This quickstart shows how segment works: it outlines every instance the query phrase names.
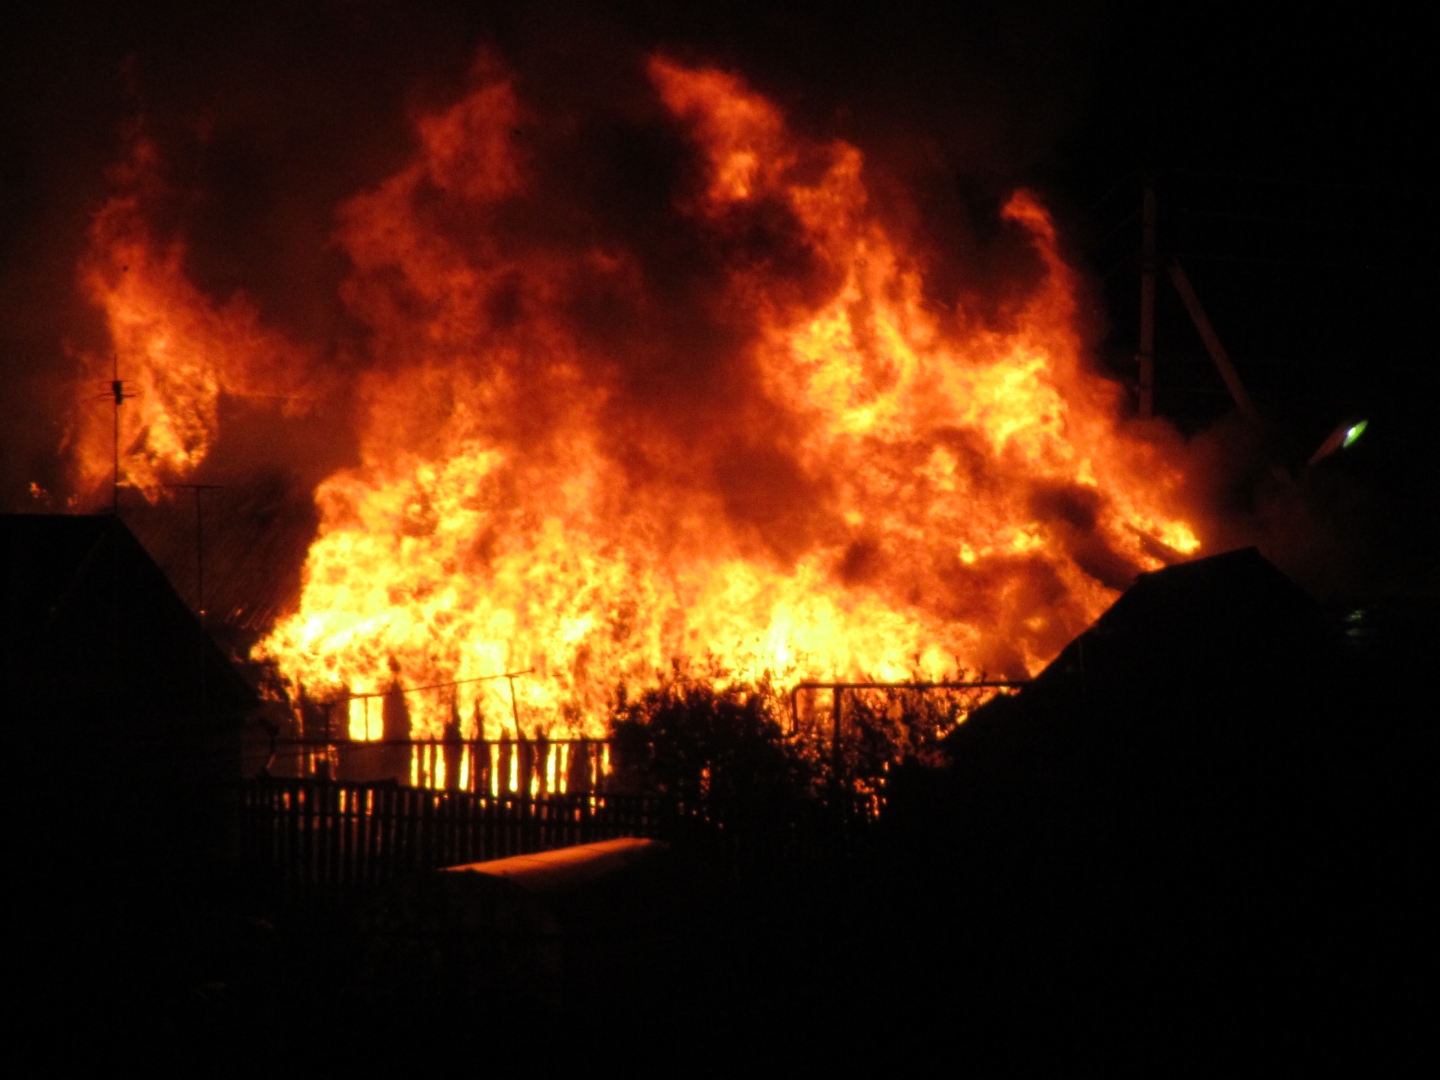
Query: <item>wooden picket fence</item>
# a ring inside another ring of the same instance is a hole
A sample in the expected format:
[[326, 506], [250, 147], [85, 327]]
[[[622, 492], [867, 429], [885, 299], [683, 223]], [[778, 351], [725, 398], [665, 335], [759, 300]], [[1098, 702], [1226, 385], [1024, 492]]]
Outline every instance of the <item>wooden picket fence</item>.
[[283, 885], [347, 888], [377, 885], [412, 872], [494, 859], [627, 836], [655, 838], [661, 830], [659, 802], [651, 796], [598, 793], [553, 794], [537, 797], [403, 787], [392, 782], [364, 783], [264, 778], [243, 783], [240, 794], [239, 835], [241, 861], [254, 873]]

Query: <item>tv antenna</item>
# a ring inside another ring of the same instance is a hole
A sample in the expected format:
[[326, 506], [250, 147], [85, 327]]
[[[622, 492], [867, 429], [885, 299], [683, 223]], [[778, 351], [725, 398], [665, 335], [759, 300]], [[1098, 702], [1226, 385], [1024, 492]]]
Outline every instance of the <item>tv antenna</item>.
[[126, 392], [124, 381], [120, 379], [118, 372], [118, 354], [114, 354], [112, 376], [108, 391], [100, 395], [101, 400], [113, 400], [113, 450], [112, 473], [112, 513], [118, 514], [119, 460], [119, 443], [120, 435], [119, 426], [120, 407], [124, 401], [134, 398], [136, 395]]

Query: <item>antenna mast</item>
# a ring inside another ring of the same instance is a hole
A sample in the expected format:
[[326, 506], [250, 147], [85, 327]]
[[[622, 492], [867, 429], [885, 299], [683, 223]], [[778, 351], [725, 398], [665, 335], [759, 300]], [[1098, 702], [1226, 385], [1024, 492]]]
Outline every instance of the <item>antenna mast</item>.
[[112, 483], [112, 513], [118, 515], [119, 459], [119, 441], [120, 437], [119, 424], [120, 407], [123, 402], [136, 396], [125, 391], [125, 386], [118, 374], [118, 353], [113, 358], [112, 380], [110, 384], [110, 395], [113, 399], [113, 460]]

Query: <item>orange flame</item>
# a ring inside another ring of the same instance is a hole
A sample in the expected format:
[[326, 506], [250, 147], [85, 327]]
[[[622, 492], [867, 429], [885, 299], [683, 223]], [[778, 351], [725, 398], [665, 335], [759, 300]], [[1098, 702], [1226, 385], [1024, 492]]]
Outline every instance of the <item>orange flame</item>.
[[113, 419], [107, 407], [96, 405], [96, 392], [118, 375], [128, 396], [119, 413], [120, 483], [139, 488], [153, 501], [163, 483], [185, 478], [206, 458], [217, 435], [221, 394], [283, 396], [298, 392], [308, 373], [308, 356], [281, 335], [262, 326], [254, 306], [241, 294], [220, 306], [203, 295], [186, 277], [184, 243], [158, 244], [147, 223], [147, 212], [165, 196], [157, 147], [139, 131], [133, 137], [130, 159], [111, 171], [118, 190], [91, 222], [89, 250], [78, 271], [82, 292], [104, 312], [112, 353], [80, 357], [87, 377], [79, 386], [73, 442], [80, 490], [92, 492], [111, 480], [115, 454]]
[[[298, 607], [258, 647], [313, 697], [444, 685], [406, 700], [412, 732], [432, 739], [457, 720], [465, 737], [513, 732], [512, 708], [528, 733], [598, 736], [617, 685], [647, 686], [678, 661], [723, 680], [946, 677], [959, 671], [1032, 674], [1105, 607], [1129, 575], [1157, 567], [1152, 540], [1189, 554], [1200, 542], [1175, 508], [1180, 476], [1155, 446], [1120, 429], [1118, 387], [1087, 372], [1075, 327], [1074, 276], [1057, 253], [1054, 226], [1034, 195], [1016, 192], [1003, 214], [1028, 234], [1045, 274], [1005, 331], [937, 313], [924, 297], [922, 270], [870, 209], [861, 151], [845, 142], [816, 143], [793, 136], [779, 110], [731, 74], [654, 57], [647, 71], [670, 124], [694, 153], [702, 179], [675, 193], [671, 211], [719, 254], [705, 295], [682, 294], [622, 238], [576, 226], [544, 200], [549, 179], [517, 130], [532, 122], [508, 78], [496, 76], [448, 110], [421, 119], [414, 163], [343, 207], [338, 238], [355, 265], [343, 297], [370, 329], [374, 364], [360, 389], [361, 465], [333, 475], [315, 492], [321, 518]], [[121, 206], [96, 221], [96, 245], [108, 255], [86, 275], [126, 359], [194, 390], [187, 406], [155, 392], [163, 418], [148, 422], [134, 478], [192, 466], [207, 444], [215, 387], [256, 378], [252, 358], [293, 356], [236, 308], [212, 308], [180, 275], [180, 253], [129, 256], [129, 274], [113, 272], [134, 214]], [[351, 737], [377, 738], [375, 708], [351, 710]], [[660, 331], [683, 304], [703, 312], [670, 336]], [[466, 681], [529, 668], [514, 682]]]

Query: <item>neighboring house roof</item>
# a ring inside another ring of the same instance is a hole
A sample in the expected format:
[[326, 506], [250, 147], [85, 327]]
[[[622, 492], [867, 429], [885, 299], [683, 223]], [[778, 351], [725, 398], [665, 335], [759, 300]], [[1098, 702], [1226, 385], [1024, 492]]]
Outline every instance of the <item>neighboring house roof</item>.
[[1141, 576], [1091, 627], [1072, 642], [1032, 683], [1031, 696], [1040, 697], [1077, 691], [1109, 693], [1143, 684], [1162, 697], [1186, 692], [1194, 680], [1217, 683], [1274, 676], [1284, 663], [1301, 655], [1313, 655], [1324, 637], [1324, 620], [1319, 606], [1299, 587], [1252, 547], [1176, 565]]
[[1176, 814], [1198, 819], [1244, 805], [1260, 819], [1270, 815], [1272, 800], [1305, 801], [1322, 765], [1341, 742], [1343, 682], [1337, 647], [1319, 606], [1252, 547], [1145, 574], [1020, 693], [980, 707], [946, 742], [963, 783], [1024, 797], [1044, 792], [1075, 815], [1100, 814], [1127, 825]]
[[252, 705], [254, 696], [129, 529], [115, 516], [0, 515], [0, 685], [7, 700], [35, 718], [46, 716], [84, 725], [108, 718], [171, 722], [180, 718], [232, 716]]

